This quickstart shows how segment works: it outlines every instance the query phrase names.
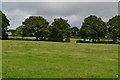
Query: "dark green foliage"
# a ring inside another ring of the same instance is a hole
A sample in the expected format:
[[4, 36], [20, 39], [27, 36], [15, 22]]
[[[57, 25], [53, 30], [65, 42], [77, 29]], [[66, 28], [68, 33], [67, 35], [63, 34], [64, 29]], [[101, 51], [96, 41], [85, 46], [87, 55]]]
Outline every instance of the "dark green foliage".
[[[70, 37], [72, 36], [76, 36], [80, 35], [81, 38], [85, 40], [83, 41], [86, 42], [86, 39], [89, 39], [89, 41], [96, 42], [96, 41], [101, 42], [100, 40], [101, 38], [105, 38], [108, 37], [113, 38], [113, 41], [116, 42], [118, 38], [119, 40], [120, 38], [120, 16], [116, 16], [109, 20], [108, 23], [106, 23], [100, 18], [96, 16], [92, 15], [88, 16], [90, 17], [85, 18], [83, 24], [82, 22], [82, 26], [80, 30], [76, 27], [72, 27], [71, 29], [69, 23], [68, 25], [68, 20], [65, 20], [61, 18], [55, 19], [54, 18], [54, 22], [53, 22], [50, 27], [49, 24], [46, 19], [42, 18], [44, 17], [36, 16], [31, 16], [25, 20], [21, 26], [16, 29], [16, 34], [18, 35], [22, 35], [22, 37], [29, 36], [37, 37], [36, 38], [36, 40], [40, 39], [41, 40], [46, 40], [62, 42], [63, 41], [70, 42]], [[108, 25], [108, 29], [107, 27]]]
[[[0, 35], [2, 32], [2, 39], [8, 39], [8, 36], [6, 32], [7, 30], [7, 26], [10, 26], [9, 22], [11, 22], [6, 18], [5, 14], [0, 11], [0, 30], [3, 30], [1, 31], [0, 32], [1, 32]], [[1, 34], [0, 37], [1, 39]]]
[[[35, 39], [38, 40], [38, 38], [41, 39], [46, 39], [47, 35], [46, 35], [48, 31], [47, 28], [48, 28], [48, 24], [50, 24], [46, 21], [47, 20], [40, 16], [30, 16], [30, 17], [26, 19], [23, 23], [22, 28], [21, 26], [22, 31], [21, 35], [22, 33], [22, 36], [26, 36], [33, 35], [37, 38]], [[18, 31], [19, 31], [19, 30], [18, 29]]]
[[16, 29], [16, 34], [20, 36], [21, 34], [22, 36], [23, 37], [27, 36], [29, 32], [26, 31], [29, 31], [25, 28], [27, 27], [25, 27], [22, 25], [17, 28]]
[[70, 42], [70, 25], [66, 22], [68, 21], [61, 18], [59, 19], [54, 19], [54, 23], [53, 21], [52, 26], [47, 25], [50, 24], [43, 18], [39, 16], [32, 16], [28, 18], [22, 23], [24, 24], [16, 29], [16, 34], [18, 35], [22, 35], [22, 37], [29, 36], [35, 36], [37, 41], [38, 39], [43, 40], [44, 40], [48, 39], [52, 41], [63, 41]]
[[71, 36], [78, 36], [79, 29], [76, 27], [72, 27], [71, 30]]
[[54, 23], [53, 21], [52, 26], [49, 27], [50, 35], [49, 36], [49, 40], [56, 41], [60, 41], [60, 42], [64, 40], [64, 38], [66, 42], [70, 42], [70, 25], [68, 24], [68, 20], [65, 20], [61, 18], [57, 18], [59, 19], [54, 19]]
[[120, 16], [119, 15], [114, 17], [108, 21], [108, 27], [109, 35], [108, 33], [109, 37], [111, 37], [116, 44], [118, 38], [119, 40], [120, 38]]
[[107, 28], [106, 24], [103, 20], [102, 22], [102, 19], [97, 17], [93, 15], [90, 16], [86, 18], [85, 18], [79, 33], [82, 39], [83, 37], [84, 41], [86, 39], [92, 39], [92, 40], [94, 43], [96, 39], [99, 40], [100, 38], [104, 38], [106, 34]]
[[[6, 15], [0, 11], [0, 20], [3, 20], [1, 21], [3, 22], [0, 21], [1, 24], [2, 22], [2, 26], [2, 27], [6, 29], [8, 25], [9, 26], [10, 26], [9, 22], [10, 22], [6, 17]], [[2, 16], [1, 17], [1, 15], [2, 15]]]

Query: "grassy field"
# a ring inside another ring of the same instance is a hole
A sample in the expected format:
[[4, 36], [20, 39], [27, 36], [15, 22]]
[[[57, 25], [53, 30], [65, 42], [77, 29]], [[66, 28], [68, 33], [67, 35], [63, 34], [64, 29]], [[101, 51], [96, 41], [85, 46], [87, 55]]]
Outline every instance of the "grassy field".
[[116, 44], [101, 44], [81, 43], [71, 43], [55, 42], [39, 41], [27, 41], [7, 40], [3, 40], [3, 46], [2, 50], [3, 60], [3, 78], [116, 78], [118, 73], [118, 45]]

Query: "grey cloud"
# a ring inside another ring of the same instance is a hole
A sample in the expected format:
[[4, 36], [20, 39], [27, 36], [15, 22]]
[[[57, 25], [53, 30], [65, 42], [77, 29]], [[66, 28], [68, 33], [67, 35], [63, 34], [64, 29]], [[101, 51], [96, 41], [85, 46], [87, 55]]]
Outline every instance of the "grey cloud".
[[102, 18], [105, 22], [106, 21], [110, 18], [118, 14], [118, 3], [116, 2], [4, 2], [2, 5], [3, 9], [3, 13], [4, 11], [6, 15], [7, 13], [9, 20], [10, 18], [11, 23], [11, 27], [9, 28], [14, 28], [18, 27], [25, 18], [31, 15], [38, 15], [42, 16], [48, 20], [50, 22], [52, 22], [54, 18], [58, 17], [62, 17], [69, 20], [69, 23], [73, 26], [81, 27], [80, 26], [84, 18], [90, 15], [95, 15]]

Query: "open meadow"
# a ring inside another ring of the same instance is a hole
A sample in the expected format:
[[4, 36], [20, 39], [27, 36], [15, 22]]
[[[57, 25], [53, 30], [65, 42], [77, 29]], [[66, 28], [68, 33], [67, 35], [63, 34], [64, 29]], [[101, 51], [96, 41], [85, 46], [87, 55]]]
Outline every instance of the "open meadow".
[[116, 44], [103, 44], [85, 43], [74, 43], [74, 40], [72, 43], [58, 42], [37, 41], [32, 41], [12, 40], [3, 40], [2, 43], [2, 47], [3, 69], [3, 78], [117, 78], [118, 74], [118, 45]]

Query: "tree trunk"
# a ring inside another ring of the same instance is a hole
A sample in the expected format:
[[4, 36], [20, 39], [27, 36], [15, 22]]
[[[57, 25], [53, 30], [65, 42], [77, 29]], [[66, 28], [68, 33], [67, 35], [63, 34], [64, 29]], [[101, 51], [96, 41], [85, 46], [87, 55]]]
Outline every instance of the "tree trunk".
[[89, 39], [89, 43], [91, 40], [92, 39]]
[[113, 38], [113, 42], [116, 43], [117, 43], [117, 38]]
[[22, 40], [24, 40], [24, 36], [22, 36]]
[[100, 39], [98, 37], [98, 42], [100, 42]]
[[86, 40], [87, 39], [84, 39], [84, 43]]
[[95, 42], [95, 39], [92, 39], [92, 42]]
[[38, 37], [37, 36], [35, 40], [38, 41]]

